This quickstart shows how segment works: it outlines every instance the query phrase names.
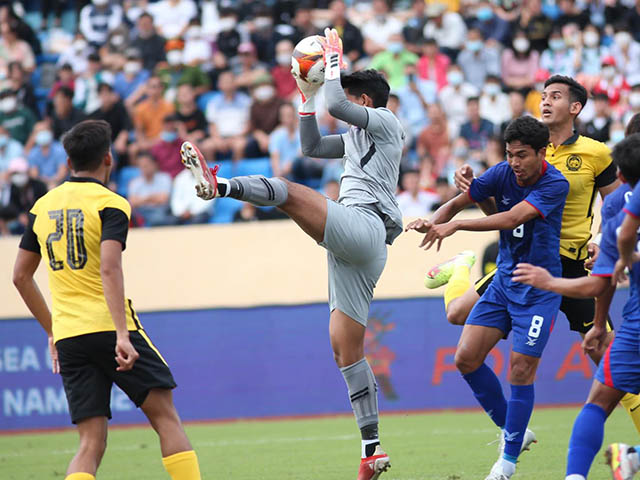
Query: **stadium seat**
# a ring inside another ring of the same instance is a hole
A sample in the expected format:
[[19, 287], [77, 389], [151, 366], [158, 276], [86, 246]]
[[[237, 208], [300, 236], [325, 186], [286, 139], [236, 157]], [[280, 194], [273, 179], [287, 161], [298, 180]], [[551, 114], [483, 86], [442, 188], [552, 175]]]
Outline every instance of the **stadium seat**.
[[117, 193], [122, 196], [127, 197], [129, 184], [132, 180], [140, 175], [140, 171], [138, 167], [126, 166], [121, 168], [117, 178]]
[[234, 215], [242, 206], [242, 202], [231, 198], [216, 198], [214, 205], [214, 212], [208, 223], [232, 223]]
[[263, 175], [269, 178], [272, 174], [270, 159], [266, 156], [265, 158], [247, 159], [243, 160], [238, 163], [234, 172], [236, 176], [257, 175]]

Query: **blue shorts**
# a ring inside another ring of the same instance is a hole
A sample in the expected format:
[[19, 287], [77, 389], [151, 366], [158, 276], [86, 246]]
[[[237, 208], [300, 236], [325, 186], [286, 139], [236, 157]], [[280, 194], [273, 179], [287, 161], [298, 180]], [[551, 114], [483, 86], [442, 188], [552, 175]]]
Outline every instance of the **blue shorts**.
[[640, 330], [637, 325], [630, 326], [626, 321], [616, 332], [614, 339], [608, 348], [603, 358], [598, 367], [595, 378], [600, 382], [610, 387], [626, 392], [636, 394], [640, 393]]
[[506, 335], [513, 329], [512, 350], [518, 353], [539, 358], [542, 354], [547, 342], [561, 303], [561, 296], [554, 294], [545, 295], [530, 305], [521, 305], [509, 301], [502, 288], [498, 287], [497, 282], [493, 282], [472, 309], [466, 324], [497, 328], [503, 331]]

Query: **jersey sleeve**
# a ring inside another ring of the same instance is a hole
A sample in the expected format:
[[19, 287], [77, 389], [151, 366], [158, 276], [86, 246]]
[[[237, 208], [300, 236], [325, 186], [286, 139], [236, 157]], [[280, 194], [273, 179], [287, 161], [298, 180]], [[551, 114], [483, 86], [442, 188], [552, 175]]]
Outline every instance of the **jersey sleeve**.
[[630, 198], [623, 209], [626, 213], [636, 218], [640, 218], [640, 182], [638, 182], [634, 188], [632, 194]]
[[498, 170], [500, 168], [500, 164], [490, 168], [483, 174], [473, 180], [469, 189], [468, 193], [472, 201], [476, 203], [480, 203], [488, 198], [496, 195], [497, 187], [496, 182], [500, 174]]
[[40, 254], [41, 252], [39, 242], [37, 236], [33, 230], [33, 226], [35, 222], [36, 216], [35, 214], [30, 212], [28, 215], [29, 221], [21, 240], [19, 248], [35, 253]]
[[102, 224], [101, 242], [107, 240], [115, 240], [121, 242], [123, 251], [126, 247], [126, 241], [128, 233], [129, 222], [131, 213], [131, 207], [127, 200], [119, 196], [115, 195], [109, 199], [109, 200], [104, 208], [100, 212], [100, 217]]
[[616, 173], [617, 171], [615, 165], [612, 163], [610, 163], [609, 166], [604, 169], [601, 173], [596, 176], [595, 181], [595, 186], [598, 188], [606, 187], [616, 181], [617, 178]]
[[404, 140], [404, 132], [398, 131], [401, 127], [395, 115], [389, 110], [385, 108], [374, 108], [366, 107], [366, 112], [368, 116], [368, 121], [365, 129], [375, 137], [384, 142], [398, 137], [399, 134]]
[[538, 187], [532, 190], [524, 200], [536, 209], [542, 218], [546, 218], [553, 210], [559, 206], [564, 206], [569, 189], [569, 184], [567, 180], [563, 178], [558, 178], [557, 180], [545, 182]]
[[605, 144], [599, 143], [599, 150], [595, 158], [595, 163], [594, 167], [596, 176], [595, 183], [597, 188], [606, 186], [612, 183], [616, 180], [616, 169], [611, 156], [611, 150]]
[[592, 276], [611, 276], [618, 258], [617, 241], [615, 232], [618, 224], [614, 219], [610, 219], [609, 221], [605, 222], [602, 233], [602, 237], [600, 245], [600, 251], [592, 271]]

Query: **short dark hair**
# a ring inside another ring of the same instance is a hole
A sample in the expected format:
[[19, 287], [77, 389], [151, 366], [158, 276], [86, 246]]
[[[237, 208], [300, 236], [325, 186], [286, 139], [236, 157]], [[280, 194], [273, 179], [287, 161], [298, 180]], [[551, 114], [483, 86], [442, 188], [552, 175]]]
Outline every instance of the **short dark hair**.
[[635, 113], [629, 121], [625, 130], [625, 136], [629, 136], [636, 133], [640, 133], [640, 113]]
[[515, 141], [519, 141], [524, 145], [529, 145], [537, 152], [548, 145], [549, 141], [549, 130], [547, 126], [541, 122], [530, 116], [522, 116], [511, 121], [504, 131], [504, 142], [509, 143]]
[[110, 124], [103, 120], [86, 120], [77, 124], [70, 130], [63, 135], [62, 142], [64, 148], [68, 156], [74, 171], [94, 171], [99, 167], [104, 156], [110, 151], [112, 131]]
[[579, 102], [583, 109], [586, 104], [588, 99], [588, 93], [584, 86], [582, 85], [574, 79], [568, 76], [558, 75], [554, 75], [547, 79], [544, 85], [545, 88], [550, 85], [555, 83], [567, 85], [569, 90], [569, 97], [571, 102]]
[[480, 99], [480, 97], [478, 96], [472, 96], [468, 98], [467, 99], [467, 105], [471, 103], [479, 103]]
[[640, 179], [640, 133], [635, 133], [628, 136], [616, 144], [612, 152], [612, 157], [615, 164], [628, 183], [629, 183], [633, 188]]
[[66, 97], [70, 100], [72, 100], [74, 95], [74, 92], [69, 86], [63, 85], [58, 88], [58, 89], [55, 94], [56, 95], [60, 94]]
[[341, 75], [341, 82], [342, 88], [348, 91], [350, 95], [359, 96], [366, 93], [373, 101], [375, 108], [384, 107], [387, 105], [390, 89], [388, 82], [381, 73], [374, 69], [369, 69], [354, 72], [350, 74], [345, 74]]

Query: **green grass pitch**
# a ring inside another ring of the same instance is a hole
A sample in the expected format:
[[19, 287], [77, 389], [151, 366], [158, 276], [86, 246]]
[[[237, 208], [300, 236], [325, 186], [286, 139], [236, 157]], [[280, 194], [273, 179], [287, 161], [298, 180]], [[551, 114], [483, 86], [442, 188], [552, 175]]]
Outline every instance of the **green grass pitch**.
[[[360, 453], [360, 443], [353, 417], [342, 417], [279, 421], [242, 421], [226, 423], [187, 425], [188, 434], [199, 456], [203, 479], [229, 479], [295, 480], [317, 479], [355, 479]], [[493, 428], [485, 414], [478, 412], [444, 412], [428, 414], [405, 414], [381, 415], [381, 432], [383, 445], [391, 456], [392, 470], [381, 476], [381, 480], [461, 480], [484, 479], [497, 457], [497, 443], [487, 444], [496, 438], [497, 429]], [[64, 478], [65, 469], [77, 446], [76, 432], [71, 430], [59, 433], [0, 435], [0, 477], [4, 480], [14, 480]], [[539, 442], [521, 456], [515, 480], [563, 479], [569, 434], [578, 409], [574, 408], [553, 409], [540, 409], [534, 412], [530, 426], [536, 432]], [[124, 480], [169, 479], [161, 466], [159, 448], [154, 432], [149, 428], [114, 428], [110, 431], [108, 448], [97, 477], [101, 480]], [[635, 444], [639, 437], [623, 409], [617, 409], [606, 424], [605, 445], [615, 441]], [[594, 480], [610, 478], [601, 451], [595, 461], [589, 478]]]

